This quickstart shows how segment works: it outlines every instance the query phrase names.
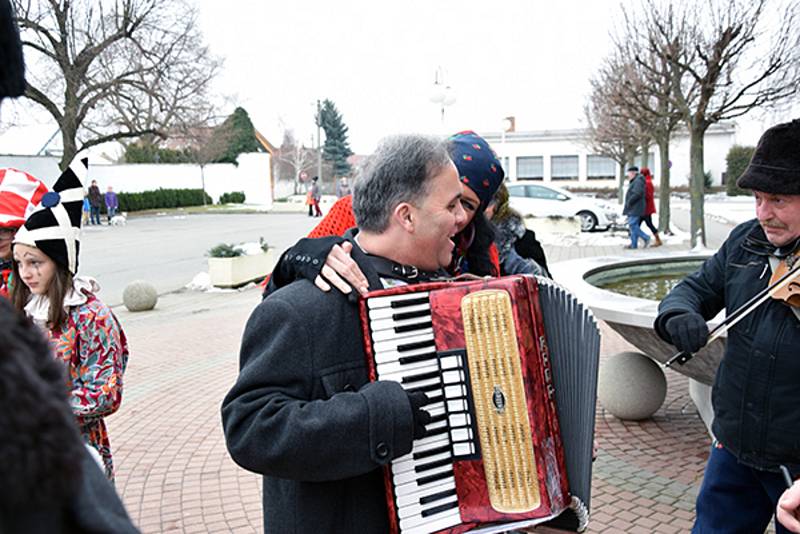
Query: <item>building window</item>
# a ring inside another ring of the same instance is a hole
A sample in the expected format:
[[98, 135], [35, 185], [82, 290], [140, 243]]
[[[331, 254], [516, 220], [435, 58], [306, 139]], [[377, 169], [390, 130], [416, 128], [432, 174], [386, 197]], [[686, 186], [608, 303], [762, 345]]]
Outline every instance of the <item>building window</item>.
[[576, 154], [575, 156], [551, 156], [551, 176], [552, 180], [577, 180], [579, 175], [579, 158]]
[[532, 156], [528, 157], [517, 157], [517, 180], [543, 180], [544, 175], [543, 170], [543, 156]]
[[510, 174], [510, 169], [509, 165], [510, 163], [509, 158], [508, 156], [504, 156], [500, 158], [501, 160], [501, 164], [506, 178], [508, 178]]
[[587, 155], [587, 178], [590, 180], [600, 180], [615, 179], [617, 172], [617, 163], [612, 159], [604, 156], [594, 155]]

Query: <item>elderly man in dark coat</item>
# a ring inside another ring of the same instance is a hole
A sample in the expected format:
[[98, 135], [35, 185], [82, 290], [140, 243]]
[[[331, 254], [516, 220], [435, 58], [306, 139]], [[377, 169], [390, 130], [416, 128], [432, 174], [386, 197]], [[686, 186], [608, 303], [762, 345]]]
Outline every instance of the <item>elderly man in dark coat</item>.
[[628, 216], [628, 224], [630, 231], [631, 244], [624, 248], [638, 249], [638, 238], [643, 239], [645, 248], [649, 245], [650, 239], [640, 228], [642, 219], [646, 210], [646, 185], [644, 176], [639, 173], [639, 169], [635, 166], [631, 166], [627, 170], [630, 181], [627, 192], [625, 196], [623, 214]]
[[[423, 436], [429, 416], [422, 407], [427, 400], [422, 393], [408, 394], [398, 382], [369, 382], [357, 306], [344, 293], [319, 291], [311, 281], [301, 279], [272, 293], [255, 309], [246, 326], [241, 349], [239, 378], [222, 403], [222, 416], [228, 450], [240, 466], [263, 475], [264, 524], [266, 532], [375, 534], [389, 532], [382, 467], [411, 450], [412, 440]], [[353, 206], [359, 228], [346, 236], [352, 245], [352, 256], [366, 275], [371, 289], [406, 283], [405, 274], [419, 273], [415, 281], [450, 264], [454, 244], [452, 239], [466, 216], [460, 202], [461, 182], [443, 141], [420, 136], [399, 136], [384, 141], [370, 159], [355, 186]], [[285, 259], [299, 263], [311, 261], [310, 257], [300, 256]]]
[[[764, 532], [774, 512], [779, 496], [786, 486], [778, 471], [780, 464], [788, 467], [794, 478], [800, 474], [800, 311], [797, 305], [769, 298], [729, 329], [724, 357], [716, 374], [712, 392], [714, 412], [713, 433], [718, 441], [714, 443], [697, 500], [694, 533], [728, 532], [749, 533]], [[706, 322], [724, 308], [730, 315], [769, 285], [770, 272], [796, 264], [800, 238], [800, 119], [768, 129], [763, 135], [748, 167], [737, 182], [740, 187], [754, 190], [757, 218], [735, 227], [719, 250], [696, 272], [677, 285], [661, 303], [655, 325], [657, 333], [681, 351], [693, 353], [706, 344], [709, 332]], [[789, 532], [776, 523], [776, 533]]]

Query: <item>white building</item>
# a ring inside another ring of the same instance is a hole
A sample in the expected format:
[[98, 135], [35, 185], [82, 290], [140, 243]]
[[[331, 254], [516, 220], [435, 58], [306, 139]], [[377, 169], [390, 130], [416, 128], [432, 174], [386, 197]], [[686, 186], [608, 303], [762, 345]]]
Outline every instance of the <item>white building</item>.
[[[492, 146], [500, 159], [509, 180], [533, 180], [553, 183], [566, 188], [612, 188], [616, 186], [619, 173], [619, 165], [611, 159], [594, 153], [588, 146], [586, 129], [552, 130], [481, 134]], [[718, 123], [710, 127], [706, 133], [704, 147], [704, 161], [706, 171], [711, 173], [712, 184], [723, 185], [727, 151], [735, 144], [736, 123]], [[670, 146], [671, 173], [670, 178], [671, 186], [687, 185], [690, 172], [689, 145], [688, 131], [681, 130], [673, 134]], [[651, 145], [648, 163], [658, 185], [660, 164], [660, 155], [656, 145]]]

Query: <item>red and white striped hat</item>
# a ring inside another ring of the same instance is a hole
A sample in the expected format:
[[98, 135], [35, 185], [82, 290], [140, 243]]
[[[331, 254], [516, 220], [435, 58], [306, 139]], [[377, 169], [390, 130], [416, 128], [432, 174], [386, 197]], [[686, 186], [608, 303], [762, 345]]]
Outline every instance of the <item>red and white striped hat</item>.
[[31, 175], [13, 168], [0, 168], [0, 227], [13, 228], [19, 228], [40, 202], [43, 195], [49, 191], [46, 185]]

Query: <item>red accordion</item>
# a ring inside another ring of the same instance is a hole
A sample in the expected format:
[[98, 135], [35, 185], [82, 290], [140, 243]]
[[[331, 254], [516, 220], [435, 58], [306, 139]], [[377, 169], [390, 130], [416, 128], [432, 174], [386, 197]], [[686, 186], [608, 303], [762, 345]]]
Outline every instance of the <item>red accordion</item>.
[[591, 314], [557, 284], [530, 276], [511, 276], [470, 282], [435, 282], [371, 292], [361, 302], [361, 316], [371, 380], [399, 381], [406, 390], [424, 391], [431, 401], [424, 408], [432, 415], [425, 437], [414, 442], [411, 453], [392, 462], [384, 471], [392, 532], [406, 534], [479, 532], [498, 532], [553, 520], [561, 521], [563, 527], [582, 531], [588, 520], [599, 334]]

